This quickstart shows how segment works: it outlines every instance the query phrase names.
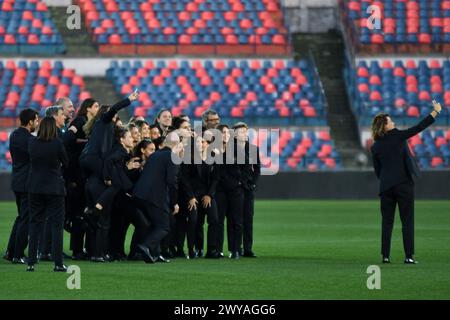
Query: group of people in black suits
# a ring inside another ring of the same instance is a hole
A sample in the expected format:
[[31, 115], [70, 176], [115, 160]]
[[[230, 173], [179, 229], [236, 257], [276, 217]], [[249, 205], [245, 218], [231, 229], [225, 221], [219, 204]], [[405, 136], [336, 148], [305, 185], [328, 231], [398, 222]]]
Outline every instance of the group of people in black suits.
[[[20, 112], [20, 126], [10, 134], [10, 149], [12, 160], [12, 189], [15, 193], [18, 215], [14, 223], [4, 258], [16, 264], [28, 264], [27, 271], [34, 271], [38, 261], [55, 261], [54, 271], [67, 271], [63, 261], [67, 257], [63, 252], [63, 229], [70, 233], [71, 259], [101, 262], [120, 260], [142, 260], [148, 263], [169, 262], [171, 258], [195, 259], [202, 257], [216, 259], [224, 257], [225, 219], [230, 258], [256, 257], [253, 251], [254, 194], [260, 172], [259, 149], [248, 141], [248, 126], [242, 122], [236, 123], [232, 128], [220, 123], [220, 116], [213, 110], [204, 111], [200, 128], [191, 128], [190, 119], [184, 115], [173, 117], [169, 110], [161, 109], [152, 125], [141, 118], [131, 118], [129, 123], [124, 125], [117, 114], [138, 98], [139, 94], [136, 90], [125, 99], [111, 106], [101, 105], [93, 98], [83, 101], [76, 114], [72, 102], [66, 98], [59, 99], [54, 106], [46, 109], [46, 116], [39, 121], [39, 114], [30, 108]], [[134, 228], [129, 254], [125, 254], [125, 238], [131, 224]], [[204, 223], [208, 222], [205, 242]], [[28, 258], [24, 253], [28, 244]]]

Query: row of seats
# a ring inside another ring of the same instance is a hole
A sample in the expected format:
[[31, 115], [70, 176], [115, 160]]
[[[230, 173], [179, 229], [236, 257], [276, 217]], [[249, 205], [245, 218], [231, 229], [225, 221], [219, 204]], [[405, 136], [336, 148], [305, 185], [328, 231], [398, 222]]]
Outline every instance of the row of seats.
[[0, 61], [0, 80], [2, 84], [0, 88], [0, 117], [13, 118], [17, 117], [21, 110], [28, 107], [38, 110], [44, 107], [50, 106], [58, 97], [69, 97], [76, 106], [91, 95], [85, 89], [85, 84], [83, 78], [72, 69], [65, 68], [60, 60], [53, 63], [46, 61], [40, 63], [37, 61], [30, 61], [32, 62], [8, 60], [4, 62]]
[[[428, 60], [415, 61], [410, 59], [405, 61], [399, 60], [385, 60], [381, 63], [375, 60], [369, 62], [365, 60], [360, 60], [355, 69], [351, 68], [348, 63], [345, 72], [345, 76], [354, 109], [359, 116], [370, 118], [380, 112], [392, 114], [393, 116], [413, 120], [423, 116], [429, 113], [432, 100], [440, 101], [445, 109], [450, 108], [450, 61]], [[439, 121], [446, 121], [446, 109]]]
[[243, 118], [253, 123], [302, 124], [325, 125], [325, 99], [317, 84], [318, 80], [314, 75], [314, 66], [309, 64], [304, 60], [213, 60], [148, 60], [143, 62], [113, 61], [106, 75], [115, 85], [117, 91], [124, 95], [138, 88], [142, 93], [134, 110], [134, 115], [152, 118], [162, 106], [169, 108], [175, 116], [182, 113], [198, 118], [207, 108], [215, 108], [224, 118]]
[[52, 20], [45, 2], [40, 0], [6, 0], [1, 2], [0, 7], [0, 52], [9, 53], [28, 53], [26, 51], [31, 51], [35, 53], [62, 53], [65, 49], [62, 38]]
[[91, 30], [95, 42], [99, 44], [112, 44], [116, 45], [127, 44], [172, 44], [188, 45], [193, 44], [227, 44], [231, 45], [244, 44], [287, 45], [288, 33], [284, 25], [282, 12], [278, 0], [241, 0], [205, 1], [161, 1], [93, 0], [80, 0], [79, 3], [85, 15], [87, 27]]
[[341, 158], [335, 149], [328, 130], [314, 130], [304, 131], [297, 129], [281, 129], [275, 139], [269, 133], [263, 132], [250, 139], [253, 143], [257, 143], [260, 147], [260, 155], [262, 164], [274, 164], [275, 159], [279, 159], [278, 163], [280, 171], [297, 171], [334, 170], [342, 168]]
[[[408, 141], [411, 152], [415, 157], [421, 169], [425, 170], [432, 169], [450, 169], [450, 129], [435, 129], [431, 128], [409, 139]], [[371, 138], [366, 139], [366, 146], [369, 150], [373, 142]], [[366, 136], [369, 136], [368, 132]]]
[[[341, 1], [344, 17], [351, 26], [350, 30], [356, 30], [359, 40], [361, 44], [402, 44], [406, 43], [415, 44], [437, 44], [450, 42], [450, 1], [446, 0], [411, 0], [406, 1], [392, 0], [352, 0], [348, 1]], [[373, 28], [370, 22], [373, 22], [373, 11], [367, 9], [372, 5], [380, 7], [381, 29]]]
[[[297, 171], [306, 170], [310, 171], [321, 170], [336, 170], [342, 168], [341, 160], [339, 155], [336, 151], [328, 131], [323, 130], [319, 131], [307, 131], [282, 129], [273, 141], [271, 133], [259, 132], [258, 136], [253, 136], [250, 141], [260, 146], [260, 155], [262, 164], [267, 166], [271, 163], [274, 165], [278, 164], [279, 171]], [[0, 171], [7, 170], [11, 170], [11, 159], [8, 140], [9, 132], [4, 131], [0, 131]]]

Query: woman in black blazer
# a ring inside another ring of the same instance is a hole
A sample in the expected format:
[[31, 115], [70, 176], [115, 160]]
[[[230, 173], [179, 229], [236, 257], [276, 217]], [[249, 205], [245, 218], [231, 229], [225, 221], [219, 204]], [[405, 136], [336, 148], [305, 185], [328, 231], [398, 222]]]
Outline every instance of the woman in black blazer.
[[433, 123], [440, 112], [442, 108], [440, 104], [433, 101], [434, 110], [424, 119], [417, 125], [405, 130], [399, 130], [395, 128], [395, 124], [387, 114], [379, 114], [373, 119], [372, 126], [372, 135], [375, 141], [371, 149], [375, 173], [380, 182], [379, 193], [381, 205], [382, 223], [382, 246], [381, 251], [383, 258], [382, 263], [390, 263], [390, 245], [396, 207], [398, 203], [402, 225], [403, 241], [405, 253], [404, 264], [414, 264], [418, 262], [413, 258], [414, 252], [414, 179], [418, 174], [418, 168], [410, 153], [407, 140], [425, 129]]
[[[206, 215], [208, 219], [207, 246], [207, 252], [204, 258], [219, 258], [219, 254], [217, 250], [217, 240], [218, 218], [217, 208], [215, 198], [216, 188], [219, 177], [216, 164], [207, 164], [206, 158], [210, 142], [205, 136], [194, 138], [195, 144], [191, 164], [181, 164], [180, 170], [181, 176], [181, 191], [183, 206], [187, 206], [187, 234], [189, 258], [196, 258], [199, 250], [203, 250], [203, 226]], [[198, 251], [194, 252], [194, 243]], [[194, 160], [198, 160], [200, 162], [195, 164]]]
[[44, 226], [45, 219], [47, 218], [51, 228], [52, 238], [52, 255], [54, 259], [55, 265], [54, 271], [66, 272], [67, 268], [63, 265], [63, 257], [62, 253], [63, 245], [63, 228], [65, 211], [64, 202], [64, 198], [66, 194], [65, 185], [62, 170], [68, 163], [68, 158], [62, 141], [57, 138], [57, 127], [54, 117], [45, 117], [40, 123], [37, 137], [30, 140], [28, 149], [30, 158], [30, 168], [28, 182], [30, 219], [29, 226], [29, 241], [28, 264], [27, 271], [34, 271], [34, 265], [37, 261], [38, 247], [39, 236]]

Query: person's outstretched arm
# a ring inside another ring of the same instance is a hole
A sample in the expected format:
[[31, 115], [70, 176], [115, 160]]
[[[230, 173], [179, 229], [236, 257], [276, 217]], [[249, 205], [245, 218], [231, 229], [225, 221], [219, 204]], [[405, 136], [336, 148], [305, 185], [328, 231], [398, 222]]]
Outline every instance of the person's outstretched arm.
[[125, 99], [120, 101], [115, 104], [106, 112], [101, 116], [101, 120], [106, 123], [110, 123], [114, 117], [118, 112], [119, 111], [124, 108], [131, 104], [131, 102], [136, 101], [139, 96], [139, 92], [135, 91], [126, 98]]
[[442, 109], [441, 105], [434, 100], [432, 102], [434, 108], [432, 112], [424, 119], [418, 124], [417, 125], [412, 127], [405, 130], [399, 130], [400, 135], [403, 140], [406, 140], [417, 134], [421, 132], [431, 125], [433, 122], [434, 124], [435, 119], [440, 113]]

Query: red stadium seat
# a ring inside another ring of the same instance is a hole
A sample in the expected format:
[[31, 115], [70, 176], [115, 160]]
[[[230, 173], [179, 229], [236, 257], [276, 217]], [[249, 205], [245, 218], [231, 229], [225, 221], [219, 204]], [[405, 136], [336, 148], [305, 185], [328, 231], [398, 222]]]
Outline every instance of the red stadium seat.
[[414, 106], [410, 106], [407, 111], [407, 115], [410, 117], [419, 117], [420, 115], [419, 109], [418, 108]]
[[229, 34], [225, 36], [225, 42], [228, 44], [238, 44], [239, 42], [237, 37], [235, 36], [237, 35]]
[[303, 111], [306, 118], [307, 117], [315, 117], [317, 116], [315, 108], [311, 107], [305, 107]]
[[183, 34], [184, 35], [180, 35], [179, 39], [179, 43], [182, 44], [191, 44], [192, 42], [191, 37], [189, 35]]
[[429, 92], [425, 91], [420, 91], [419, 94], [419, 100], [431, 100], [431, 96], [430, 96]]
[[367, 69], [368, 68], [362, 67], [358, 67], [357, 73], [358, 77], [369, 77], [369, 73]]
[[406, 68], [410, 69], [414, 69], [417, 68], [416, 64], [414, 60], [407, 60], [406, 63]]
[[396, 67], [394, 70], [393, 75], [394, 73], [394, 76], [404, 77], [406, 76], [405, 71], [404, 69], [400, 67]]
[[32, 27], [35, 28], [42, 28], [43, 26], [43, 24], [41, 20], [37, 19], [33, 19], [32, 22]]
[[279, 34], [277, 34], [272, 37], [272, 43], [274, 44], [281, 45], [285, 45], [286, 43], [284, 36]]
[[358, 88], [359, 92], [368, 93], [369, 93], [370, 90], [368, 85], [364, 83], [362, 83], [358, 85]]
[[429, 34], [424, 33], [420, 33], [418, 39], [419, 39], [419, 43], [431, 44], [429, 43], [433, 42], [431, 40], [431, 35]]
[[22, 15], [22, 19], [25, 20], [32, 20], [34, 19], [32, 11], [26, 10], [27, 11], [23, 11]]
[[435, 140], [436, 147], [440, 148], [442, 146], [447, 144], [447, 141], [445, 137], [440, 137], [436, 138], [436, 142]]
[[45, 3], [46, 2], [38, 2], [36, 5], [36, 10], [39, 11], [43, 12], [48, 11], [47, 6]]
[[39, 36], [35, 34], [29, 34], [27, 39], [29, 44], [31, 44], [36, 45], [40, 43], [39, 38]]
[[372, 85], [381, 85], [382, 83], [380, 77], [377, 75], [372, 75], [369, 80], [369, 83]]
[[444, 162], [442, 158], [440, 157], [433, 157], [431, 162], [431, 166], [434, 167], [436, 167], [443, 164]]
[[434, 60], [434, 59], [430, 61], [430, 68], [434, 69], [438, 69], [441, 68], [441, 65], [439, 61], [438, 60]]
[[6, 34], [4, 40], [5, 44], [16, 44], [16, 41], [14, 35], [10, 34]]
[[0, 134], [0, 141], [4, 142], [8, 141], [8, 132], [4, 131], [1, 131]]
[[382, 99], [381, 93], [377, 91], [372, 91], [370, 94], [370, 100], [373, 101], [381, 101]]

